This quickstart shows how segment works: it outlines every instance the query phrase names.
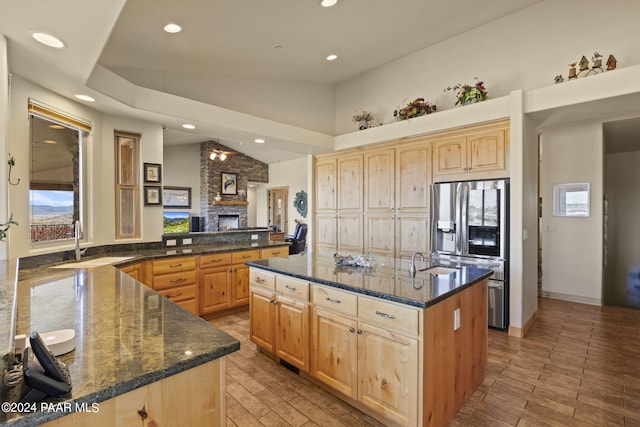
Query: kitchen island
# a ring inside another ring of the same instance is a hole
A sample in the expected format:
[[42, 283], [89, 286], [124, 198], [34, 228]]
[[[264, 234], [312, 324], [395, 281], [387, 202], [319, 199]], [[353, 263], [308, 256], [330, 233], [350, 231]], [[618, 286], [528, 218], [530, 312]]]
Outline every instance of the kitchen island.
[[[7, 406], [0, 414], [0, 426], [31, 426], [45, 424], [49, 426], [178, 425], [225, 425], [225, 355], [238, 350], [240, 345], [237, 340], [183, 309], [171, 301], [111, 265], [92, 269], [42, 270], [17, 284], [17, 311], [15, 331], [20, 334], [66, 329], [75, 330], [75, 350], [59, 358], [68, 365], [73, 388], [69, 394], [59, 398], [46, 400], [46, 407], [36, 405], [20, 413]], [[16, 388], [6, 394], [19, 396], [23, 393]]]
[[247, 262], [251, 268], [250, 325], [250, 338], [264, 351], [360, 409], [387, 422], [411, 426], [446, 425], [454, 416], [484, 379], [487, 343], [487, 279], [493, 272], [470, 265], [439, 266], [419, 262], [416, 275], [408, 273], [408, 260], [380, 259], [374, 269], [336, 265], [332, 257], [307, 254]]

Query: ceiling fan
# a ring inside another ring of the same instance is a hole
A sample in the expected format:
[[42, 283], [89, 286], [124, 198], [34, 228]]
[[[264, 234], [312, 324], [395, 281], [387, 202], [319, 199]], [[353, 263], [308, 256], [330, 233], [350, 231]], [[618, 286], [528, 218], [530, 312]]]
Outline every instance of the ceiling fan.
[[236, 151], [225, 151], [217, 149], [214, 149], [209, 156], [210, 160], [215, 160], [217, 157], [220, 161], [224, 161], [229, 155], [234, 155], [239, 153]]

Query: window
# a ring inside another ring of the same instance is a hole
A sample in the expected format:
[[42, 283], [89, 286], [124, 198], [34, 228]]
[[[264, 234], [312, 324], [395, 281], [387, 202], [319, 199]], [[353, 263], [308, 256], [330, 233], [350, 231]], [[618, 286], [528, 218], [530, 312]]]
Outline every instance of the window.
[[139, 208], [140, 204], [139, 171], [139, 164], [138, 160], [139, 156], [140, 135], [115, 131], [115, 146], [116, 154], [115, 158], [116, 182], [116, 239], [135, 238], [140, 237], [140, 221]]
[[84, 147], [91, 129], [91, 123], [63, 114], [29, 99], [29, 109], [31, 157], [29, 196], [30, 210], [30, 243], [50, 242], [74, 238], [74, 229], [73, 225], [76, 220], [83, 222], [83, 181]]
[[568, 184], [558, 184], [554, 185], [554, 216], [589, 217], [590, 212], [589, 193], [590, 188], [589, 183], [570, 183]]

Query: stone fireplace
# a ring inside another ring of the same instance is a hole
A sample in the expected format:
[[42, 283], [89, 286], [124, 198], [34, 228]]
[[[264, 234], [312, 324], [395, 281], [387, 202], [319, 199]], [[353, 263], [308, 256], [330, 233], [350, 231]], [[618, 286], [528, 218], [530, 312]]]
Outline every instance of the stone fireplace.
[[[246, 228], [248, 217], [246, 195], [249, 181], [268, 183], [268, 165], [264, 163], [238, 152], [215, 141], [208, 141], [201, 144], [200, 164], [201, 186], [200, 198], [201, 216], [205, 218], [205, 232], [224, 230], [229, 225], [227, 217], [232, 216], [237, 218], [237, 226], [229, 228]], [[236, 174], [236, 184], [237, 194], [223, 194], [222, 187], [222, 173], [229, 173]], [[211, 161], [210, 154], [215, 150], [227, 152], [227, 158], [222, 162], [218, 157]], [[219, 201], [215, 199], [218, 194], [222, 197]], [[222, 216], [223, 226], [219, 225]]]
[[240, 220], [240, 215], [218, 215], [218, 230], [228, 230], [235, 229], [239, 228]]

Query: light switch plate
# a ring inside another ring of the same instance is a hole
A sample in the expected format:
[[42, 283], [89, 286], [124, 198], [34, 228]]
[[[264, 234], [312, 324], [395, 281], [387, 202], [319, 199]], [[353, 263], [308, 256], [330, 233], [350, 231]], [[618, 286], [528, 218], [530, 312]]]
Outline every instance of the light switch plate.
[[176, 239], [171, 239], [166, 241], [166, 246], [176, 246]]
[[191, 245], [192, 243], [192, 239], [190, 238], [185, 238], [182, 240], [182, 244], [185, 245]]
[[454, 311], [454, 330], [456, 330], [460, 329], [460, 310], [459, 308], [455, 310]]
[[251, 236], [251, 240], [258, 240], [259, 237], [258, 234], [252, 234]]

